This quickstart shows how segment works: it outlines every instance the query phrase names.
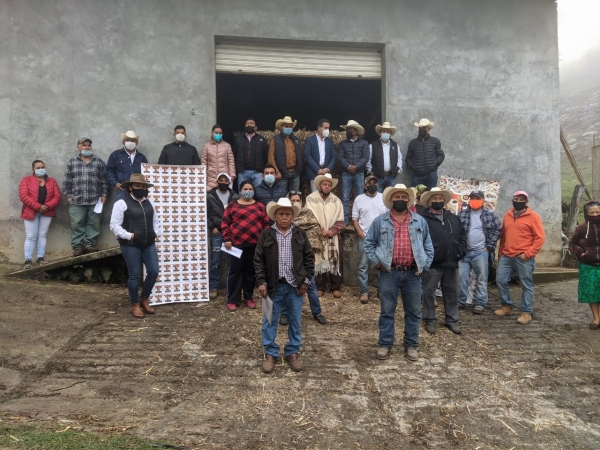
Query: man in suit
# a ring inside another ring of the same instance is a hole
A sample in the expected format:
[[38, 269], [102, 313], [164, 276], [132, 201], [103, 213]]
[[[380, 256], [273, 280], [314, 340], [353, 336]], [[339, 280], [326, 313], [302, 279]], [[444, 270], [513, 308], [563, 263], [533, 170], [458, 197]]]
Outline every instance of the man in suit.
[[328, 173], [332, 173], [334, 168], [336, 159], [334, 143], [329, 137], [330, 127], [330, 122], [324, 118], [320, 118], [317, 124], [317, 133], [306, 140], [304, 148], [304, 153], [306, 168], [305, 178], [310, 181], [311, 192], [315, 192], [317, 189], [314, 184], [314, 180], [316, 176]]

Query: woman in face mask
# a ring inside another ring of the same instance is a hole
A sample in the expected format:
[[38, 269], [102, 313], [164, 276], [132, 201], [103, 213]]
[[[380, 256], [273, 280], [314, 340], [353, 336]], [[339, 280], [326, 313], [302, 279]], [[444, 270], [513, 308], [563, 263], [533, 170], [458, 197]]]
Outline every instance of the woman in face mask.
[[19, 187], [19, 197], [23, 204], [22, 211], [20, 216], [24, 221], [26, 236], [24, 247], [25, 260], [24, 269], [32, 268], [33, 252], [37, 243], [37, 257], [36, 262], [41, 265], [45, 263], [46, 236], [52, 219], [56, 214], [55, 209], [60, 201], [60, 190], [55, 179], [47, 176], [45, 163], [39, 159], [32, 162], [32, 174], [25, 177], [21, 180]]
[[589, 201], [584, 206], [584, 215], [585, 221], [576, 228], [570, 241], [569, 248], [570, 252], [576, 256], [579, 262], [579, 274], [578, 303], [589, 303], [594, 320], [589, 325], [590, 329], [595, 330], [600, 328], [600, 201]]
[[207, 176], [207, 185], [209, 190], [213, 188], [217, 187], [217, 177], [219, 173], [226, 173], [232, 178], [232, 184], [236, 177], [235, 162], [234, 156], [230, 144], [223, 140], [223, 131], [220, 125], [216, 124], [212, 128], [210, 140], [203, 147], [201, 158], [201, 164], [206, 166]]
[[[110, 229], [116, 236], [121, 248], [121, 252], [128, 269], [128, 288], [132, 314], [136, 318], [143, 318], [145, 313], [154, 315], [155, 311], [149, 304], [149, 298], [157, 278], [159, 269], [157, 251], [155, 245], [156, 238], [161, 232], [159, 220], [152, 203], [148, 196], [148, 188], [154, 185], [147, 183], [143, 174], [135, 173], [131, 175], [130, 180], [121, 185], [128, 195], [114, 203], [111, 218]], [[139, 287], [142, 263], [146, 269], [146, 277], [143, 284], [141, 299], [139, 297]]]
[[234, 247], [243, 250], [240, 259], [228, 253], [228, 262], [229, 270], [227, 278], [227, 308], [231, 311], [235, 311], [241, 304], [241, 295], [243, 291], [245, 305], [252, 310], [256, 307], [253, 298], [253, 294], [255, 282], [254, 259], [254, 254], [259, 235], [265, 229], [269, 227], [270, 221], [263, 204], [254, 200], [254, 188], [251, 182], [247, 180], [242, 182], [239, 187], [240, 195], [239, 199], [228, 204], [223, 216], [221, 227], [225, 249], [230, 250]]

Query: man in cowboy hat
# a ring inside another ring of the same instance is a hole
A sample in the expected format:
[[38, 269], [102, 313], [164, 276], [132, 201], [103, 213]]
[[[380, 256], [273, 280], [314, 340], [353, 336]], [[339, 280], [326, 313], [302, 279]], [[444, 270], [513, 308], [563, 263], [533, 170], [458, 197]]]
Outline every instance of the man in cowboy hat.
[[273, 137], [269, 145], [268, 156], [268, 163], [276, 167], [276, 179], [288, 190], [299, 191], [300, 181], [300, 177], [303, 167], [303, 158], [302, 147], [300, 141], [292, 132], [298, 121], [293, 121], [289, 115], [276, 121], [275, 128], [281, 132]]
[[267, 163], [268, 151], [267, 140], [261, 135], [256, 133], [257, 127], [256, 121], [252, 118], [248, 118], [245, 123], [245, 133], [239, 133], [235, 139], [232, 147], [234, 155], [238, 186], [245, 180], [250, 180], [255, 187], [261, 183], [263, 175], [263, 169]]
[[101, 215], [94, 212], [95, 206], [99, 199], [104, 205], [108, 192], [108, 185], [106, 169], [106, 164], [99, 158], [93, 155], [91, 138], [82, 138], [77, 141], [78, 156], [69, 160], [62, 187], [64, 195], [67, 199], [69, 206], [69, 218], [71, 229], [71, 244], [74, 256], [79, 256], [85, 253], [97, 252], [96, 240], [100, 232], [100, 221]]
[[347, 124], [339, 126], [346, 130], [346, 135], [347, 139], [341, 142], [338, 147], [337, 160], [342, 172], [342, 200], [344, 211], [344, 222], [347, 224], [350, 220], [349, 202], [352, 189], [354, 186], [354, 197], [363, 193], [364, 183], [364, 171], [369, 159], [369, 146], [367, 141], [360, 138], [365, 132], [364, 128], [357, 122], [353, 120], [349, 120]]
[[496, 282], [500, 296], [501, 308], [495, 311], [496, 315], [502, 316], [511, 314], [515, 305], [511, 299], [508, 284], [515, 271], [518, 275], [522, 290], [520, 305], [520, 315], [516, 322], [527, 325], [532, 319], [534, 286], [532, 277], [535, 266], [535, 257], [541, 249], [545, 240], [545, 233], [541, 217], [529, 207], [529, 195], [524, 191], [516, 191], [512, 199], [513, 208], [506, 213], [503, 220], [499, 248], [499, 259], [496, 272]]
[[467, 302], [469, 287], [469, 277], [472, 270], [475, 274], [476, 280], [476, 287], [473, 299], [473, 314], [482, 314], [488, 302], [488, 294], [487, 289], [489, 266], [493, 263], [495, 248], [501, 232], [501, 223], [497, 215], [491, 210], [486, 208], [484, 202], [485, 194], [480, 190], [473, 190], [469, 196], [468, 208], [459, 211], [458, 216], [467, 234], [467, 252], [465, 256], [459, 263], [460, 290], [459, 295], [459, 308], [464, 308]]
[[437, 170], [444, 160], [445, 156], [441, 146], [440, 140], [434, 137], [430, 136], [430, 130], [434, 127], [434, 123], [424, 118], [414, 124], [418, 129], [418, 137], [410, 141], [407, 152], [406, 159], [406, 165], [412, 172], [412, 185], [424, 184], [430, 189], [437, 186], [438, 180]]
[[316, 281], [319, 297], [321, 297], [327, 286], [328, 280], [334, 298], [341, 298], [343, 259], [343, 249], [339, 232], [343, 226], [344, 214], [343, 206], [340, 200], [332, 191], [339, 181], [333, 178], [330, 173], [316, 176], [314, 182], [318, 189], [306, 197], [306, 205], [314, 214], [321, 227], [322, 246], [322, 253], [315, 253], [315, 265]]
[[402, 184], [398, 184], [393, 187], [386, 188], [383, 193], [383, 203], [390, 211], [375, 218], [365, 238], [364, 249], [373, 267], [379, 271], [379, 282], [381, 310], [379, 320], [379, 349], [376, 356], [380, 359], [387, 359], [395, 339], [394, 318], [400, 290], [404, 311], [404, 345], [407, 358], [412, 361], [418, 360], [419, 328], [421, 317], [421, 281], [420, 274], [429, 269], [434, 253], [427, 223], [421, 216], [408, 210], [415, 200], [415, 191]]
[[369, 161], [366, 166], [367, 172], [374, 174], [377, 178], [379, 192], [382, 193], [385, 188], [396, 185], [396, 176], [402, 172], [402, 157], [399, 145], [390, 137], [396, 135], [397, 127], [391, 125], [391, 123], [386, 121], [381, 125], [376, 125], [375, 130], [381, 138], [369, 144], [370, 156]]
[[421, 196], [421, 202], [426, 208], [422, 216], [427, 222], [434, 249], [434, 257], [428, 272], [422, 273], [423, 289], [422, 312], [426, 331], [431, 334], [436, 333], [436, 323], [435, 292], [439, 282], [441, 287], [445, 311], [445, 326], [456, 334], [462, 334], [458, 324], [459, 319], [458, 300], [459, 274], [459, 262], [467, 252], [467, 235], [458, 217], [449, 211], [444, 209], [445, 205], [452, 200], [452, 192], [435, 187]]
[[201, 161], [196, 147], [186, 142], [185, 142], [187, 134], [186, 129], [183, 125], [176, 125], [173, 133], [175, 141], [164, 146], [159, 157], [158, 164], [177, 165], [200, 165]]
[[328, 137], [330, 132], [330, 123], [328, 119], [320, 118], [317, 124], [317, 132], [306, 140], [304, 146], [304, 155], [306, 167], [306, 173], [305, 178], [310, 182], [311, 188], [311, 192], [315, 192], [317, 188], [314, 184], [314, 180], [317, 175], [322, 175], [328, 173], [332, 173], [334, 169], [336, 159], [334, 141]]
[[115, 188], [115, 201], [125, 198], [128, 195], [122, 184], [130, 179], [131, 174], [136, 173], [141, 173], [141, 163], [148, 163], [147, 157], [137, 150], [137, 146], [139, 141], [139, 136], [133, 131], [128, 131], [125, 133], [121, 133], [121, 139], [123, 147], [114, 151], [109, 157], [107, 164], [107, 176], [109, 184]]
[[265, 353], [265, 358], [262, 368], [263, 372], [268, 373], [272, 372], [279, 357], [279, 345], [274, 341], [277, 335], [278, 319], [281, 309], [285, 306], [288, 319], [288, 342], [284, 348], [285, 358], [292, 370], [297, 372], [302, 370], [302, 365], [298, 357], [301, 341], [301, 314], [303, 299], [314, 272], [313, 252], [305, 231], [295, 225], [293, 221], [300, 211], [300, 205], [292, 205], [289, 199], [284, 197], [277, 202], [270, 202], [266, 208], [269, 218], [275, 222], [271, 227], [262, 231], [255, 250], [254, 259], [257, 285], [264, 302], [269, 295], [273, 304], [271, 318], [264, 317], [262, 327], [262, 341]]
[[360, 302], [367, 305], [369, 298], [368, 269], [368, 259], [364, 250], [364, 239], [374, 219], [380, 215], [386, 213], [387, 209], [383, 203], [382, 196], [378, 188], [378, 178], [373, 175], [369, 175], [365, 180], [365, 188], [366, 192], [356, 197], [352, 209], [352, 215], [354, 228], [358, 236], [358, 274], [360, 293]]

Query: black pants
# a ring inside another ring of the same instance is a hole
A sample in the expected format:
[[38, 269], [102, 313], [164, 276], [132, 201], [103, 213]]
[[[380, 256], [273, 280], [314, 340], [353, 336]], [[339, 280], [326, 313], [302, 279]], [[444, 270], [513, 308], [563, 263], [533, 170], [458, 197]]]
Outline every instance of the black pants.
[[422, 275], [422, 321], [437, 323], [435, 303], [435, 293], [438, 283], [441, 282], [441, 288], [443, 297], [445, 313], [445, 324], [455, 323], [459, 322], [458, 296], [459, 280], [459, 268], [433, 268], [429, 273], [425, 272]]
[[327, 284], [329, 280], [329, 282], [331, 291], [337, 290], [341, 290], [342, 283], [343, 277], [343, 252], [344, 250], [342, 237], [339, 233], [337, 236], [338, 237], [339, 255], [339, 265], [340, 275], [335, 275], [330, 273], [326, 273], [320, 274], [316, 276], [316, 285], [318, 290], [325, 292], [327, 291]]
[[255, 283], [255, 273], [253, 260], [256, 246], [242, 247], [243, 252], [240, 259], [228, 254], [228, 261], [229, 269], [227, 277], [227, 303], [240, 306], [242, 290], [244, 295], [244, 300], [253, 299], [253, 295]]

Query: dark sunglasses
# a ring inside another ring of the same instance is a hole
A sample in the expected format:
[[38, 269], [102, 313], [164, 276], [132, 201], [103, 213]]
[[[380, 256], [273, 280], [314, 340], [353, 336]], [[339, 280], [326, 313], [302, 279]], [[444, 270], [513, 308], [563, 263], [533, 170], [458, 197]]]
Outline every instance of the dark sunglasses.
[[290, 196], [295, 195], [297, 195], [302, 196], [302, 192], [300, 191], [298, 191], [290, 190], [289, 193]]

